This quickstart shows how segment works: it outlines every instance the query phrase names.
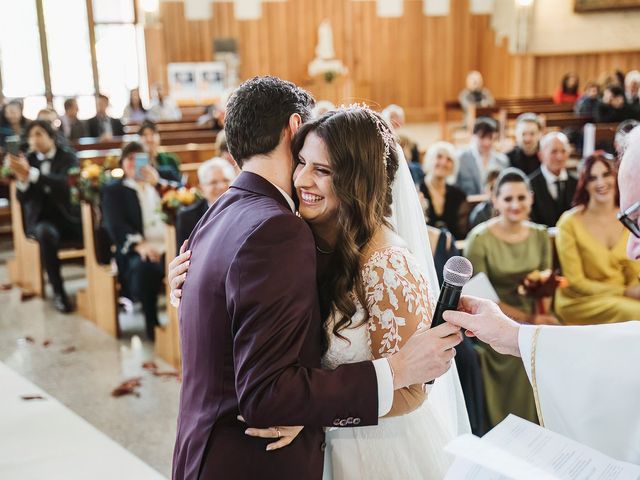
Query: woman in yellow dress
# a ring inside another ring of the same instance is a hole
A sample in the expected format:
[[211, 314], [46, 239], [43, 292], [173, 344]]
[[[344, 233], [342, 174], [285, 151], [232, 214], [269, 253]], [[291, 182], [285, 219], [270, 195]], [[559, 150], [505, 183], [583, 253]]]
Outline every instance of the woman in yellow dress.
[[621, 322], [640, 318], [640, 262], [628, 259], [626, 249], [629, 232], [618, 222], [616, 214], [619, 210], [619, 194], [616, 169], [611, 156], [601, 152], [597, 152], [586, 159], [574, 199], [575, 208], [565, 213], [560, 219], [557, 225], [556, 245], [563, 275], [568, 280], [568, 287], [556, 290], [555, 311], [565, 324], [593, 324]]

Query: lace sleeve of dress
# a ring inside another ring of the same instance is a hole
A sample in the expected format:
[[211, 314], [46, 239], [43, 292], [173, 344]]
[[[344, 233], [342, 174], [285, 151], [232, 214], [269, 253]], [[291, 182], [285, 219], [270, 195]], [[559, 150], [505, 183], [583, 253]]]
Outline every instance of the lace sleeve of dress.
[[[373, 253], [366, 263], [362, 272], [369, 318], [368, 326], [372, 352], [375, 358], [385, 357], [397, 352], [408, 338], [419, 329], [429, 325], [433, 314], [435, 302], [430, 293], [430, 287], [426, 278], [415, 260], [405, 248], [390, 247]], [[392, 411], [386, 416], [395, 416], [408, 413], [419, 407], [426, 397], [421, 384], [395, 391]]]

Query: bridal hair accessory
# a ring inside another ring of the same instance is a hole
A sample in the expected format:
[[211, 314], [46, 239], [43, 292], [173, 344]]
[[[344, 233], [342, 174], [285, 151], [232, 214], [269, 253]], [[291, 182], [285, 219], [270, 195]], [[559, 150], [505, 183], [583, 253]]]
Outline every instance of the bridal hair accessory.
[[365, 103], [356, 103], [358, 102], [347, 105], [341, 105], [337, 110], [339, 111], [362, 110], [367, 113], [367, 114], [376, 127], [383, 141], [384, 147], [384, 155], [383, 160], [386, 169], [387, 166], [387, 162], [392, 146], [395, 148], [396, 140], [394, 135], [390, 127]]

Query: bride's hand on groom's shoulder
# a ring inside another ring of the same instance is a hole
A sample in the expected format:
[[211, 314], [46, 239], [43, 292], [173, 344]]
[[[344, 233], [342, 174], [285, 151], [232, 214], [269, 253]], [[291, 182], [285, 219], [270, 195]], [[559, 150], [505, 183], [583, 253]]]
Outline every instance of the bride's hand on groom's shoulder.
[[[248, 428], [245, 430], [245, 434], [257, 438], [262, 438], [277, 439], [276, 442], [268, 444], [266, 448], [267, 451], [272, 451], [282, 448], [291, 444], [304, 427], [300, 426], [284, 426], [282, 427], [273, 427], [262, 429], [252, 428]], [[238, 420], [246, 423], [245, 419], [241, 416], [237, 416]]]
[[184, 283], [190, 262], [189, 262], [191, 251], [187, 250], [187, 240], [185, 240], [180, 248], [179, 255], [172, 260], [169, 265], [167, 278], [171, 289], [170, 296], [170, 304], [178, 309], [182, 292], [182, 286]]

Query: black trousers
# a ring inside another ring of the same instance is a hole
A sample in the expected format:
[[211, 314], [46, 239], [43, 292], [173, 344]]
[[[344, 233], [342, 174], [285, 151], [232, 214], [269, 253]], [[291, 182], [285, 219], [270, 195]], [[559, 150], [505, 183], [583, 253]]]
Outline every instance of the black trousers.
[[31, 234], [39, 243], [41, 255], [41, 260], [45, 268], [50, 283], [56, 296], [65, 294], [63, 281], [61, 275], [61, 263], [58, 257], [58, 253], [61, 248], [81, 247], [82, 243], [82, 232], [80, 224], [75, 224], [65, 221], [41, 220], [32, 229]]
[[132, 252], [123, 258], [119, 268], [123, 268], [123, 272], [122, 278], [125, 283], [127, 291], [134, 299], [141, 302], [145, 319], [147, 338], [155, 339], [155, 326], [158, 325], [158, 314], [157, 299], [162, 283], [164, 276], [165, 266], [164, 255], [159, 262], [144, 261], [137, 253]]

